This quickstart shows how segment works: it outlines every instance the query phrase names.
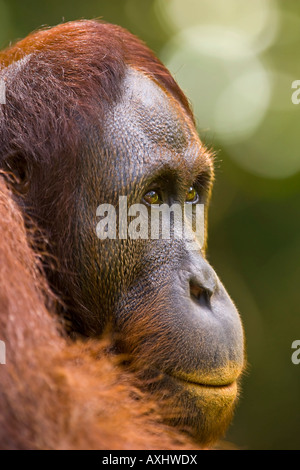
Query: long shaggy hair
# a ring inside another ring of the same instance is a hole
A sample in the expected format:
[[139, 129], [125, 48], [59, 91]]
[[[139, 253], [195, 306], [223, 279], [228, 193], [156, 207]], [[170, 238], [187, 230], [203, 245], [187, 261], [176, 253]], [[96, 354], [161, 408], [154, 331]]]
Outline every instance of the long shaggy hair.
[[[7, 105], [0, 105], [0, 167], [6, 170], [0, 177], [0, 339], [6, 343], [6, 365], [0, 365], [0, 449], [190, 449], [194, 447], [175, 431], [162, 423], [154, 403], [142, 394], [133, 383], [134, 376], [126, 374], [120, 364], [122, 359], [109, 354], [109, 340], [105, 339], [71, 343], [57, 314], [57, 306], [61, 302], [50, 289], [44, 270], [46, 241], [27, 216], [34, 215], [34, 208], [27, 204], [25, 214], [22, 195], [27, 190], [22, 185], [22, 173], [15, 175], [19, 181], [19, 194], [13, 194], [6, 184], [12, 162], [25, 161], [28, 178], [32, 181], [31, 198], [35, 195], [34, 184], [43, 185], [43, 178], [52, 178], [38, 201], [40, 218], [51, 220], [51, 229], [47, 235], [52, 243], [64, 237], [65, 247], [72, 229], [71, 222], [75, 216], [73, 203], [79, 178], [77, 169], [78, 149], [86, 129], [105, 115], [105, 110], [120, 98], [120, 88], [127, 64], [143, 71], [177, 99], [187, 113], [193, 118], [187, 100], [167, 70], [142, 42], [122, 28], [95, 21], [78, 21], [39, 31], [0, 53], [0, 79], [6, 81]], [[64, 254], [65, 259], [74, 255], [70, 252]]]
[[195, 447], [174, 430], [162, 424], [154, 403], [145, 397], [133, 384], [133, 377], [125, 373], [119, 363], [119, 359], [108, 354], [109, 344], [107, 340], [91, 340], [74, 344], [65, 336], [54, 310], [56, 300], [49, 288], [42, 271], [39, 255], [32, 250], [22, 214], [5, 182], [1, 176], [0, 185], [0, 337], [6, 344], [6, 365], [0, 365], [0, 449], [189, 449]]

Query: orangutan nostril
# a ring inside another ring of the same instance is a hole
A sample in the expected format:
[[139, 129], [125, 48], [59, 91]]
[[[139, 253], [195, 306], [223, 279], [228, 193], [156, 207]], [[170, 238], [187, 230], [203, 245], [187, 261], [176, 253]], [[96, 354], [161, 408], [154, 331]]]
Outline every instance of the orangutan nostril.
[[190, 295], [193, 300], [198, 304], [202, 306], [206, 306], [206, 307], [210, 306], [210, 292], [199, 284], [197, 281], [191, 280], [190, 283]]

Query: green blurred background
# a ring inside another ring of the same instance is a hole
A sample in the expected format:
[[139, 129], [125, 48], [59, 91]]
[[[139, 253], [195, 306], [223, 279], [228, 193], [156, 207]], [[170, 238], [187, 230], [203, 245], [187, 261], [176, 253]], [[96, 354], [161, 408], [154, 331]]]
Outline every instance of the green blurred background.
[[240, 310], [246, 331], [249, 366], [244, 378], [240, 403], [226, 439], [242, 448], [255, 449], [300, 449], [300, 366], [291, 362], [291, 343], [300, 337], [300, 266], [300, 217], [300, 154], [299, 149], [300, 105], [291, 104], [292, 82], [300, 79], [300, 2], [293, 0], [56, 0], [42, 3], [38, 0], [0, 0], [0, 46], [3, 47], [43, 25], [51, 25], [75, 19], [103, 17], [106, 21], [122, 25], [143, 39], [168, 66], [191, 101], [196, 115], [200, 135], [205, 142], [216, 150], [216, 183], [211, 206], [209, 233], [209, 258]]

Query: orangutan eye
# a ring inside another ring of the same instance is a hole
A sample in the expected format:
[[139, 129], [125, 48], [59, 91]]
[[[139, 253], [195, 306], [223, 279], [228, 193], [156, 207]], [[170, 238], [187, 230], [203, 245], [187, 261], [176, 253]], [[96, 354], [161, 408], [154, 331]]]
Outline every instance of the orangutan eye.
[[146, 202], [151, 205], [156, 204], [157, 204], [160, 202], [160, 198], [158, 192], [154, 190], [151, 190], [145, 194], [143, 198], [145, 201]]
[[186, 195], [186, 202], [193, 203], [194, 203], [198, 202], [199, 198], [199, 196], [197, 192], [194, 187], [190, 187]]

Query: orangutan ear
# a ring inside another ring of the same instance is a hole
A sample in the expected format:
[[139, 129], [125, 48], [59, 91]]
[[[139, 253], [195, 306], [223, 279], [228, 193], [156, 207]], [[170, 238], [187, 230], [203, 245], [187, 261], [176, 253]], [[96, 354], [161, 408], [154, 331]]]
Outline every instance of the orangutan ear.
[[18, 194], [22, 195], [26, 195], [30, 187], [31, 175], [32, 174], [31, 167], [26, 157], [21, 154], [16, 152], [6, 157], [3, 167], [9, 178], [12, 187]]

